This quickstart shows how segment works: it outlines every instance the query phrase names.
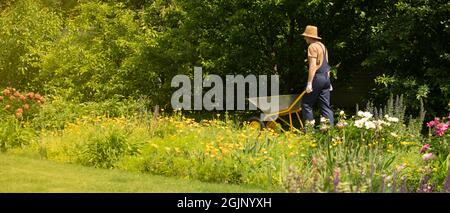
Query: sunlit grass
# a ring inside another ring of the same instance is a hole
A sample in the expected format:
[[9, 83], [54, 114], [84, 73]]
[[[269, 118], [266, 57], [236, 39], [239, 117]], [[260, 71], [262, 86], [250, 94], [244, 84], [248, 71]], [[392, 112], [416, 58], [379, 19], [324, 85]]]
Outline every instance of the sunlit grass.
[[240, 185], [204, 183], [203, 182], [151, 175], [145, 174], [135, 173], [112, 169], [101, 169], [85, 167], [71, 164], [61, 164], [28, 156], [22, 156], [14, 154], [0, 154], [0, 192], [269, 192], [255, 187]]

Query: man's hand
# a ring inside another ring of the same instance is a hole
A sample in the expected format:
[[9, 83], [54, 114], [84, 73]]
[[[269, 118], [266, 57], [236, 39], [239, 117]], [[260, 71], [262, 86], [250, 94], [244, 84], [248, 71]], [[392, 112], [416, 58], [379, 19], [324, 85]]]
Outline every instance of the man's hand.
[[333, 91], [333, 88], [331, 84], [330, 85], [329, 91]]
[[313, 91], [312, 86], [312, 82], [308, 82], [307, 84], [306, 91], [307, 93], [311, 93]]

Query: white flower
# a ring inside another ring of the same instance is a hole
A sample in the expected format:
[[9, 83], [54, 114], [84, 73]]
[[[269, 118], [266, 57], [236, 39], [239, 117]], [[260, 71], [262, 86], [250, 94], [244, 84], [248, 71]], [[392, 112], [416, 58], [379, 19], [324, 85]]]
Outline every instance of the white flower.
[[366, 118], [372, 118], [373, 116], [373, 114], [369, 112], [365, 112], [359, 111], [357, 114], [358, 116]]
[[359, 128], [362, 128], [365, 122], [365, 119], [358, 119], [360, 120], [356, 120], [354, 125]]
[[323, 117], [321, 117], [320, 120], [321, 123], [328, 123], [328, 119], [327, 119]]
[[378, 120], [374, 122], [377, 124], [378, 127], [379, 125], [380, 129], [382, 125], [389, 126], [390, 126], [390, 123], [386, 122], [382, 120]]
[[315, 124], [315, 120], [307, 120], [306, 123], [306, 125], [309, 125], [314, 126]]
[[339, 113], [340, 116], [344, 116], [345, 114], [345, 112], [341, 110]]
[[390, 122], [394, 122], [395, 123], [399, 122], [399, 119], [395, 117], [389, 117], [388, 115], [387, 120]]
[[376, 127], [375, 123], [371, 121], [366, 121], [364, 124], [365, 128], [368, 129], [375, 129]]
[[358, 111], [357, 114], [359, 117], [364, 117], [364, 112], [360, 111]]

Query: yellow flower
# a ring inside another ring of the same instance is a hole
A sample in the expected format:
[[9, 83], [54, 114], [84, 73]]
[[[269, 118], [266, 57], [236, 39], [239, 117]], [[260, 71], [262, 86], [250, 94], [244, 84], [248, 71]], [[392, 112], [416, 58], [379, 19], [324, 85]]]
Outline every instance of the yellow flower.
[[409, 145], [413, 145], [416, 143], [414, 142], [413, 142], [404, 141], [400, 142], [400, 144], [405, 146]]
[[267, 154], [268, 153], [266, 149], [264, 148], [262, 148], [261, 151], [263, 154]]

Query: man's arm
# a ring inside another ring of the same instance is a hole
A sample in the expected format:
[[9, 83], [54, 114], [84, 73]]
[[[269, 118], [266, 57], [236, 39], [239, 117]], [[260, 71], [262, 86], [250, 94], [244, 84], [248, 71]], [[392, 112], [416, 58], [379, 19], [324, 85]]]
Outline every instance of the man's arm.
[[314, 57], [309, 57], [309, 63], [308, 80], [307, 85], [306, 92], [309, 93], [313, 91], [312, 85], [315, 74], [317, 69], [316, 64], [316, 58]]
[[316, 58], [312, 57], [310, 57], [309, 60], [308, 82], [308, 83], [313, 81], [316, 71], [317, 71]]

